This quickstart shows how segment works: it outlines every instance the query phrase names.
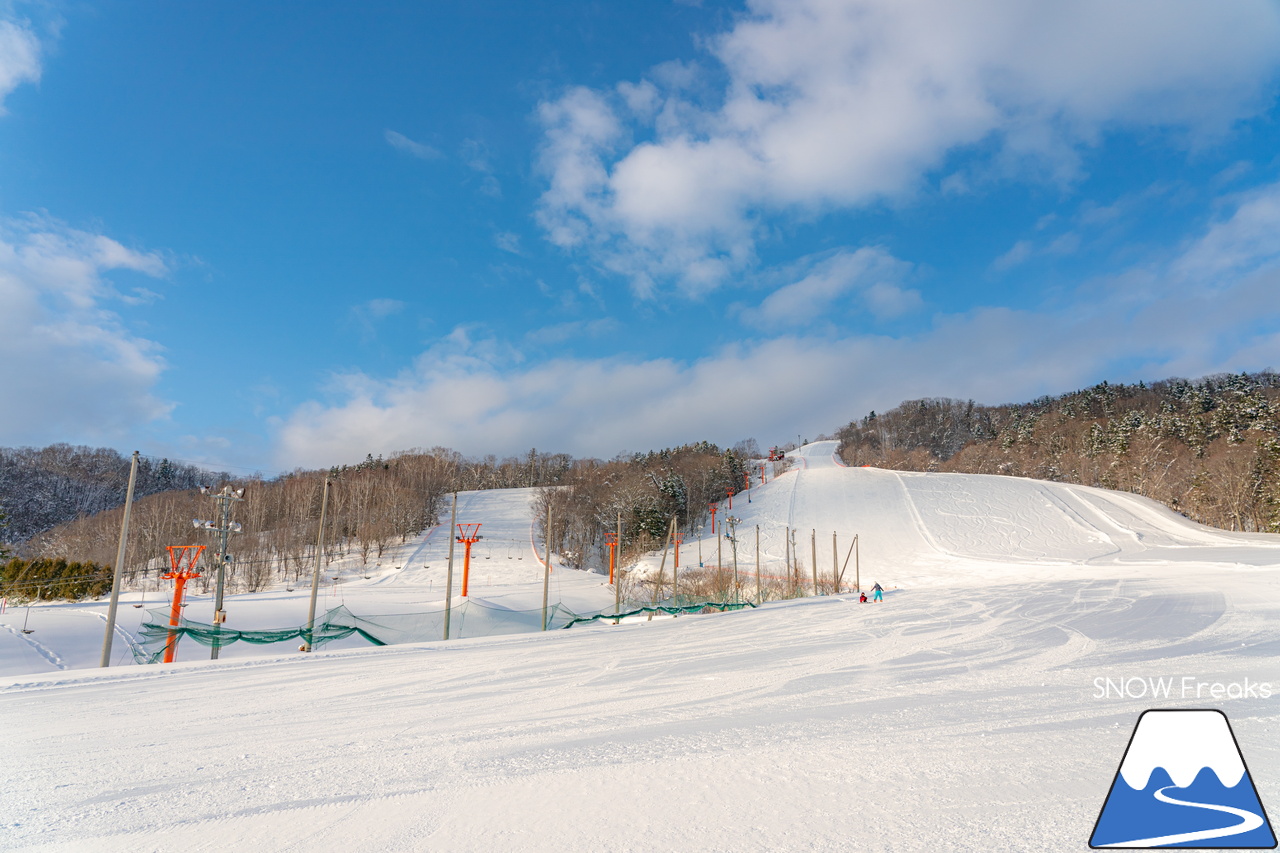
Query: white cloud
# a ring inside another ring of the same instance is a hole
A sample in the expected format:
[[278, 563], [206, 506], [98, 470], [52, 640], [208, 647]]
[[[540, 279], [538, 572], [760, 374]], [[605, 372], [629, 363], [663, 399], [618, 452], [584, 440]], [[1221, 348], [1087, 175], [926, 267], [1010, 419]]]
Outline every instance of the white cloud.
[[24, 82], [34, 82], [40, 79], [41, 70], [39, 41], [32, 31], [25, 26], [14, 22], [0, 20], [0, 115], [4, 115], [3, 101], [11, 92]]
[[879, 319], [893, 318], [918, 308], [923, 303], [917, 291], [902, 288], [899, 283], [910, 273], [911, 265], [895, 258], [883, 247], [864, 247], [855, 251], [841, 250], [807, 267], [803, 277], [778, 289], [765, 299], [758, 308], [744, 313], [744, 320], [759, 328], [798, 326], [814, 321], [841, 307], [856, 295], [863, 306]]
[[394, 148], [419, 159], [428, 160], [440, 159], [444, 156], [439, 150], [425, 144], [417, 142], [395, 131], [388, 129], [384, 131], [384, 139]]
[[157, 344], [132, 334], [109, 306], [113, 301], [126, 301], [105, 278], [111, 270], [130, 270], [153, 276], [165, 275], [168, 267], [158, 254], [132, 250], [107, 237], [76, 230], [50, 220], [33, 218], [0, 224], [0, 363], [6, 365], [0, 376], [0, 444], [47, 443], [57, 440], [104, 440], [118, 437], [139, 424], [164, 417], [172, 407], [155, 396], [153, 389], [164, 366]]
[[511, 232], [500, 232], [494, 235], [494, 244], [501, 250], [512, 254], [521, 255], [520, 242], [520, 238], [518, 234]]
[[603, 267], [629, 277], [641, 295], [670, 280], [689, 293], [710, 291], [753, 262], [763, 218], [779, 214], [803, 216], [909, 197], [950, 154], [982, 144], [996, 153], [988, 169], [1027, 173], [1052, 180], [1071, 180], [1079, 171], [1078, 152], [1114, 127], [1171, 129], [1192, 143], [1227, 131], [1232, 121], [1262, 108], [1280, 64], [1280, 8], [1265, 0], [1219, 5], [1183, 2], [1076, 0], [1046, 6], [1009, 0], [960, 3], [938, 0], [756, 0], [730, 30], [707, 42], [727, 81], [720, 103], [710, 109], [684, 95], [689, 79], [671, 84], [668, 72], [603, 93], [579, 87], [539, 107], [546, 135], [540, 161], [550, 183], [542, 198], [539, 218], [552, 243], [590, 253]]
[[991, 265], [992, 269], [998, 272], [1006, 271], [1023, 263], [1033, 254], [1033, 244], [1028, 240], [1019, 240], [1006, 252], [995, 259]]
[[[727, 444], [748, 433], [768, 442], [801, 433], [829, 432], [851, 419], [920, 396], [951, 396], [991, 403], [1020, 401], [1097, 382], [1186, 376], [1280, 365], [1280, 302], [1280, 232], [1279, 183], [1242, 201], [1236, 209], [1167, 261], [1090, 284], [1042, 309], [987, 308], [936, 317], [928, 330], [901, 336], [874, 335], [810, 338], [794, 335], [728, 346], [690, 363], [664, 358], [557, 359], [527, 367], [509, 345], [478, 336], [475, 329], [459, 328], [402, 375], [386, 381], [358, 373], [339, 378], [336, 402], [303, 405], [281, 423], [277, 438], [278, 467], [329, 465], [416, 446], [448, 445], [468, 454], [515, 453], [534, 446], [608, 458], [625, 449], [647, 449], [704, 438]], [[839, 276], [818, 277], [803, 286], [820, 301], [846, 292]], [[902, 260], [863, 254], [862, 264], [902, 265]], [[827, 267], [852, 266], [856, 252], [828, 258]], [[1206, 271], [1216, 277], [1213, 290], [1199, 286]], [[552, 328], [547, 336], [576, 330]]]

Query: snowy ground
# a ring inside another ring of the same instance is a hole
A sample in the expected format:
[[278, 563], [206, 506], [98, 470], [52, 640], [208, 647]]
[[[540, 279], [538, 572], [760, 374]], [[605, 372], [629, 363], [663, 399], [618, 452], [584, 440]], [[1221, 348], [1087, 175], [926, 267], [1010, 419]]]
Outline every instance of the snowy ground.
[[[783, 526], [795, 526], [806, 563], [816, 527], [820, 571], [830, 572], [833, 531], [841, 550], [859, 533], [863, 585], [878, 581], [891, 591], [883, 605], [860, 605], [851, 594], [768, 605], [757, 610], [507, 637], [299, 654], [292, 649], [229, 647], [215, 664], [202, 647], [182, 647], [177, 665], [98, 669], [103, 607], [33, 607], [34, 634], [20, 634], [21, 610], [0, 616], [0, 720], [6, 735], [0, 770], [0, 850], [241, 850], [1083, 850], [1139, 712], [1150, 707], [1218, 707], [1229, 716], [1264, 805], [1280, 813], [1280, 537], [1227, 534], [1197, 526], [1142, 499], [1085, 488], [993, 477], [900, 474], [838, 466], [828, 442], [804, 447], [801, 467], [735, 500], [743, 574], [754, 571], [754, 526], [760, 524], [764, 566], [781, 570]], [[360, 613], [410, 608], [442, 598], [442, 534], [435, 531], [363, 577], [364, 569], [326, 594]], [[464, 495], [499, 540], [524, 541], [524, 561], [497, 549], [471, 579], [475, 595], [540, 605], [542, 579], [529, 541], [528, 492]], [[306, 619], [302, 589], [231, 598], [226, 608], [240, 626], [298, 624]], [[598, 575], [556, 569], [557, 596], [601, 607], [613, 597]], [[1101, 695], [1100, 679], [1124, 680], [1132, 695], [1142, 678], [1173, 679], [1169, 697]]]

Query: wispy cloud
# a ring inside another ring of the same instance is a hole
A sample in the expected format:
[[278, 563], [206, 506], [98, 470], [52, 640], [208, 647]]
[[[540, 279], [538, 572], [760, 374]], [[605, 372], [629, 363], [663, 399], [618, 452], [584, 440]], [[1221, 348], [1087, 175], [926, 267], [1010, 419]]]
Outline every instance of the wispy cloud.
[[40, 54], [41, 50], [39, 39], [26, 25], [10, 21], [0, 20], [0, 115], [6, 113], [2, 102], [11, 92], [24, 82], [34, 82], [40, 79], [41, 72]]
[[394, 148], [422, 160], [433, 160], [440, 159], [445, 155], [436, 148], [413, 140], [396, 131], [388, 129], [384, 131], [384, 139]]

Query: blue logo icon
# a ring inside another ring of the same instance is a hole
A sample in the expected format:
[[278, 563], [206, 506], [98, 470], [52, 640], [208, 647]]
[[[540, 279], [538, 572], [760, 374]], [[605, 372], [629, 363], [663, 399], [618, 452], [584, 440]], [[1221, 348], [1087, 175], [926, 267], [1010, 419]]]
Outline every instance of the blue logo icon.
[[1090, 838], [1090, 848], [1274, 849], [1278, 844], [1226, 715], [1216, 710], [1148, 710], [1141, 714]]

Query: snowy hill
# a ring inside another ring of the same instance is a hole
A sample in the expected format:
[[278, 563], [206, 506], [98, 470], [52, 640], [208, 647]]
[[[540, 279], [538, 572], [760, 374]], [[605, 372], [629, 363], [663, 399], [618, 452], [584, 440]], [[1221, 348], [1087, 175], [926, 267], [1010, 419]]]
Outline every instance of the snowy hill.
[[[1210, 531], [1130, 494], [997, 477], [915, 474], [840, 467], [828, 442], [802, 447], [798, 468], [736, 497], [740, 567], [754, 568], [754, 527], [760, 525], [763, 570], [782, 567], [785, 527], [793, 527], [807, 566], [815, 529], [819, 572], [831, 570], [833, 532], [841, 553], [859, 535], [863, 585], [878, 581], [890, 590], [885, 603], [861, 605], [849, 594], [770, 604], [755, 610], [513, 636], [370, 648], [356, 641], [304, 656], [291, 647], [229, 647], [215, 664], [201, 646], [181, 646], [177, 665], [96, 669], [104, 604], [33, 607], [33, 634], [21, 634], [22, 609], [0, 617], [0, 716], [9, 738], [0, 771], [0, 850], [589, 850], [1081, 850], [1086, 843], [1139, 712], [1150, 707], [1221, 707], [1229, 716], [1264, 803], [1280, 799], [1280, 639], [1280, 537]], [[516, 608], [541, 602], [541, 580], [528, 490], [463, 494], [458, 520], [483, 522], [470, 576], [473, 596]], [[408, 612], [442, 600], [446, 538], [437, 528], [366, 568], [349, 560], [325, 585], [322, 602], [366, 613]], [[307, 587], [228, 598], [231, 625], [272, 627], [305, 621]], [[613, 598], [601, 575], [555, 568], [552, 599], [601, 608]], [[712, 560], [718, 542], [709, 531], [682, 546], [682, 561]], [[1137, 687], [1152, 678], [1175, 678], [1173, 692], [1156, 698]], [[1270, 682], [1269, 696], [1211, 687]], [[141, 613], [130, 598], [121, 609], [134, 629]], [[1181, 693], [1182, 677], [1205, 685], [1200, 696]], [[212, 605], [197, 597], [195, 619]]]

